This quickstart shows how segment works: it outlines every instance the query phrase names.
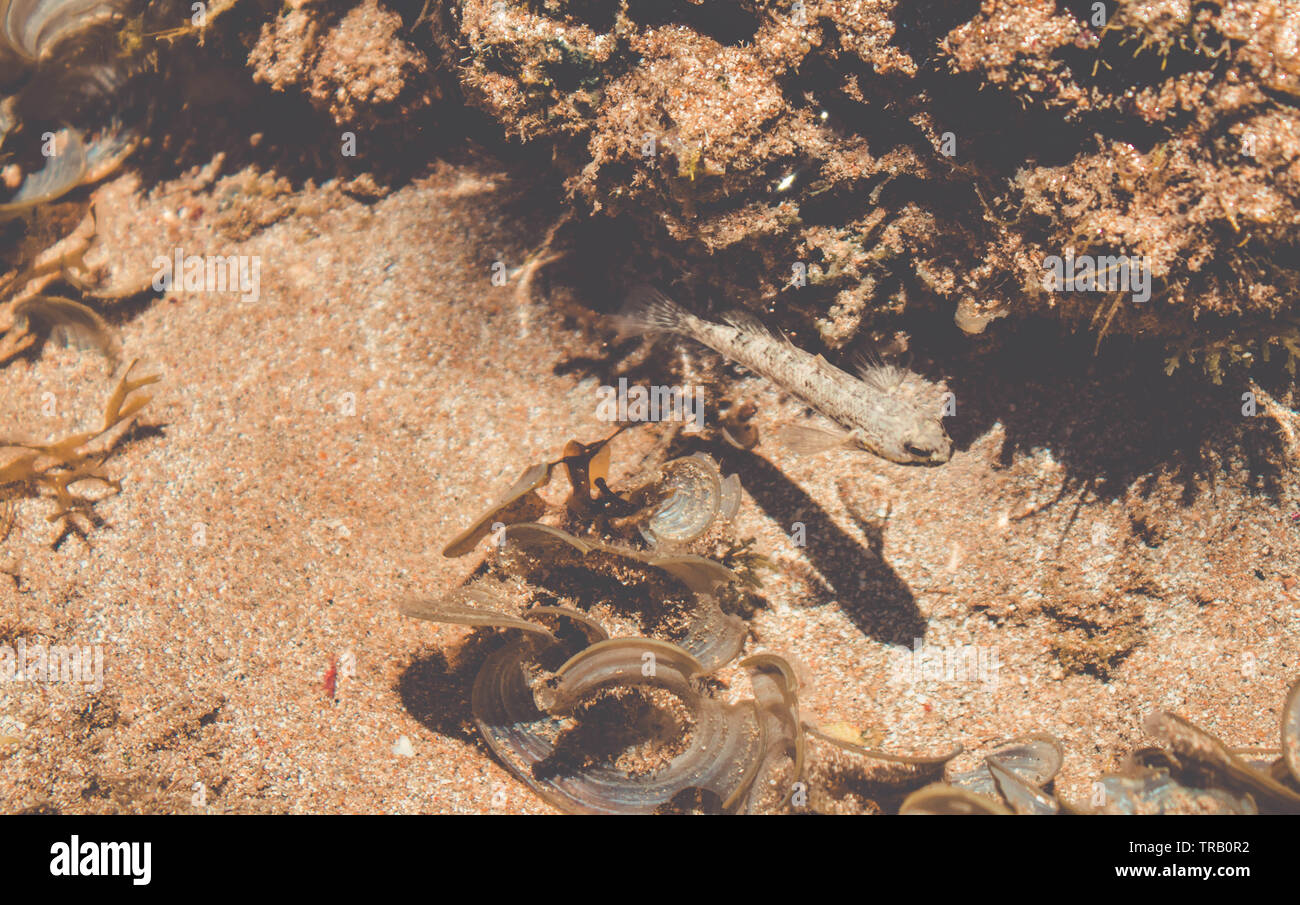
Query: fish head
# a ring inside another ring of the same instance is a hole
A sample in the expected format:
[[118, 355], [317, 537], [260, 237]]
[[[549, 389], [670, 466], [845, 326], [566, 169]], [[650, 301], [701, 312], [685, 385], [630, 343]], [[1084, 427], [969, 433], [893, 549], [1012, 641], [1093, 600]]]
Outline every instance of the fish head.
[[916, 431], [903, 443], [905, 453], [910, 456], [912, 462], [935, 465], [946, 463], [951, 458], [952, 442], [940, 420], [929, 418], [918, 420]]
[[881, 457], [900, 464], [939, 465], [950, 460], [953, 445], [942, 424], [943, 413], [934, 409], [933, 402], [940, 394], [940, 387], [908, 369], [868, 360], [858, 368], [864, 386], [863, 405], [856, 420], [860, 430], [856, 439], [863, 447]]
[[855, 437], [863, 448], [890, 461], [902, 464], [940, 465], [949, 461], [952, 451], [952, 442], [939, 419], [917, 413], [915, 417], [908, 418], [896, 429], [872, 436], [855, 431]]

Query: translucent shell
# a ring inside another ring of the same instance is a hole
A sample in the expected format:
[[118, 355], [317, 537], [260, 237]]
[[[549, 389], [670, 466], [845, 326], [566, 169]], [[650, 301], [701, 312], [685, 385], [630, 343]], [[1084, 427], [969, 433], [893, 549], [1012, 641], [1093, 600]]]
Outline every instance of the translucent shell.
[[650, 517], [642, 533], [651, 544], [666, 543], [687, 543], [703, 535], [715, 522], [733, 517], [738, 509], [740, 500], [740, 481], [734, 474], [724, 479], [715, 461], [703, 453], [668, 461], [662, 468], [658, 489], [666, 497]]
[[1300, 783], [1300, 679], [1291, 686], [1283, 708], [1281, 723], [1281, 733], [1283, 757], [1291, 776], [1296, 783]]
[[1258, 814], [1258, 809], [1249, 795], [1233, 793], [1223, 789], [1190, 786], [1180, 783], [1165, 770], [1146, 770], [1132, 776], [1108, 775], [1099, 780], [1104, 794], [1101, 813], [1133, 815], [1170, 814], [1208, 814], [1219, 813], [1249, 815]]
[[102, 0], [0, 0], [0, 38], [10, 51], [30, 61], [35, 61], [62, 41], [98, 24], [108, 23], [125, 3]]
[[[1007, 775], [1033, 787], [1045, 787], [1052, 781], [1063, 763], [1063, 748], [1055, 737], [1042, 733], [1013, 740], [1001, 746], [989, 755], [985, 763], [976, 769], [952, 776], [951, 784], [977, 794], [997, 798], [1000, 789], [1005, 792]], [[1003, 782], [998, 780], [1001, 772]]]

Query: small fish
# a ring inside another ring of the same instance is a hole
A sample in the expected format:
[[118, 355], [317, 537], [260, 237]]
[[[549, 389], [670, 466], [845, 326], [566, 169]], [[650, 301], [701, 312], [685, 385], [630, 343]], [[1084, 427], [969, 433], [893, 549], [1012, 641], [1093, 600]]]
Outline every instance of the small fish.
[[800, 452], [813, 452], [839, 445], [863, 449], [900, 464], [940, 464], [949, 461], [953, 444], [942, 426], [937, 388], [918, 375], [890, 365], [864, 364], [856, 377], [795, 346], [787, 337], [776, 335], [750, 314], [737, 311], [724, 316], [724, 324], [699, 318], [653, 288], [641, 287], [633, 292], [618, 321], [632, 329], [669, 332], [688, 336], [752, 371], [766, 377], [848, 430], [847, 436], [810, 428], [786, 430], [786, 440]]

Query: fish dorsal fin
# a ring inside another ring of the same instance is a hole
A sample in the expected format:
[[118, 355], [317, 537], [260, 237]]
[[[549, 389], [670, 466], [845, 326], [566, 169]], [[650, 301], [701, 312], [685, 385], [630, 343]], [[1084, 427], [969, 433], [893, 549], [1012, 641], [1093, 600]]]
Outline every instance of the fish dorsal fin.
[[722, 314], [722, 321], [728, 325], [746, 332], [772, 334], [771, 329], [752, 313], [741, 309], [730, 309]]
[[742, 332], [766, 337], [786, 345], [793, 345], [792, 341], [783, 331], [771, 327], [762, 322], [757, 316], [746, 310], [738, 309], [730, 309], [722, 315], [723, 322]]
[[894, 398], [919, 401], [934, 397], [941, 391], [942, 387], [906, 367], [885, 363], [875, 356], [860, 354], [855, 356], [854, 369], [863, 381], [880, 393]]
[[887, 395], [896, 395], [904, 384], [907, 372], [903, 369], [891, 364], [884, 363], [879, 357], [869, 353], [859, 353], [854, 356], [853, 365], [854, 370], [861, 379], [875, 389]]

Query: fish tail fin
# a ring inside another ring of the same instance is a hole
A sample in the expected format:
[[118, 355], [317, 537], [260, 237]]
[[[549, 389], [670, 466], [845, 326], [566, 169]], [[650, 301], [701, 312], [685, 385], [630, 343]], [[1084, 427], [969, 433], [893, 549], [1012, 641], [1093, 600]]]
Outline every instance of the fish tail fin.
[[632, 290], [623, 307], [616, 316], [616, 322], [621, 330], [631, 333], [659, 332], [684, 333], [686, 324], [692, 316], [686, 309], [657, 289], [646, 285], [639, 285]]

